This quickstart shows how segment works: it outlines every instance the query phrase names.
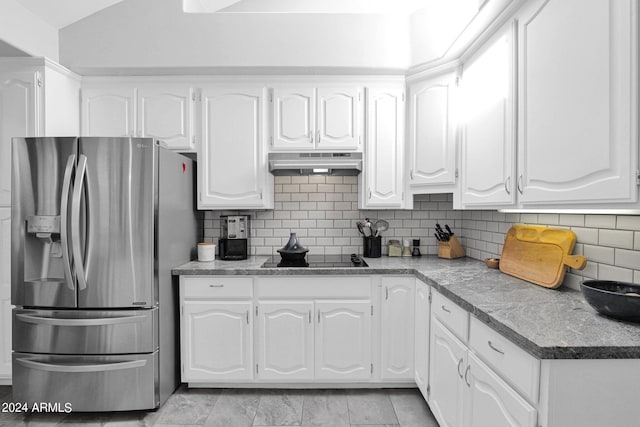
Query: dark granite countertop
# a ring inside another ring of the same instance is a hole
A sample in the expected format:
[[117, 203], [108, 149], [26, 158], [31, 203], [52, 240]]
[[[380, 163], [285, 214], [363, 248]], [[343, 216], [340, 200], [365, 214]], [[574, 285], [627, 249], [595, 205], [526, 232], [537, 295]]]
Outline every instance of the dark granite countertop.
[[260, 268], [269, 257], [257, 257], [242, 261], [189, 262], [173, 269], [173, 275], [286, 275], [367, 274], [413, 274], [533, 355], [542, 359], [571, 359], [640, 358], [640, 324], [618, 321], [599, 315], [584, 299], [581, 292], [564, 287], [554, 290], [544, 288], [488, 268], [483, 262], [469, 258], [449, 260], [428, 256], [418, 258], [400, 257], [365, 258], [369, 268]]

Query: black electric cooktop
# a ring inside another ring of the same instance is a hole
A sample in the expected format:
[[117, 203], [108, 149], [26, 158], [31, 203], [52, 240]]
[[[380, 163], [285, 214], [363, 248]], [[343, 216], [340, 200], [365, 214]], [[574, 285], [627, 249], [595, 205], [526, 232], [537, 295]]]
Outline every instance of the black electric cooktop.
[[305, 259], [292, 261], [285, 261], [279, 256], [273, 256], [262, 265], [263, 268], [288, 267], [317, 268], [327, 268], [346, 267], [351, 268], [368, 267], [368, 264], [358, 255], [353, 254], [351, 255], [308, 255]]

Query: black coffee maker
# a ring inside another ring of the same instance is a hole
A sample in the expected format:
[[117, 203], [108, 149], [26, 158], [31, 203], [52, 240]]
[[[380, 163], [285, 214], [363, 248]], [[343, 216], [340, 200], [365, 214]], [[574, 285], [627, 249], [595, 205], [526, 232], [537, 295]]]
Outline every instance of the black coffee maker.
[[249, 248], [248, 240], [249, 234], [249, 216], [235, 215], [224, 215], [220, 217], [221, 221], [221, 236], [218, 243], [219, 247], [219, 257], [223, 260], [243, 260], [248, 258]]

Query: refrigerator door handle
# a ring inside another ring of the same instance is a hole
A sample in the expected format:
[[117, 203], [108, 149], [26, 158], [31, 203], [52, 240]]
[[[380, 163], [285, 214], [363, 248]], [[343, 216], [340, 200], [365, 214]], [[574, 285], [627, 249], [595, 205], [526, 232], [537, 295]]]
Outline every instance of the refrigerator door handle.
[[73, 253], [74, 263], [78, 284], [78, 289], [82, 290], [86, 289], [86, 276], [80, 238], [80, 220], [81, 200], [82, 192], [84, 188], [84, 181], [86, 173], [87, 156], [81, 154], [78, 158], [78, 163], [73, 190], [71, 220]]
[[111, 325], [137, 323], [144, 321], [147, 317], [140, 315], [113, 317], [91, 318], [60, 318], [46, 317], [24, 314], [16, 314], [15, 317], [24, 323], [39, 324], [55, 326], [94, 326]]
[[16, 358], [15, 361], [26, 368], [34, 369], [53, 372], [71, 372], [75, 373], [88, 372], [100, 372], [138, 368], [146, 365], [146, 359], [122, 362], [81, 365], [73, 363], [67, 364], [52, 364], [33, 361], [34, 360]]
[[61, 220], [60, 239], [62, 250], [65, 277], [67, 286], [70, 290], [75, 291], [75, 287], [71, 267], [71, 261], [69, 253], [68, 215], [69, 194], [71, 190], [71, 185], [72, 176], [76, 159], [75, 154], [71, 154], [68, 158], [64, 174], [62, 188], [61, 205]]

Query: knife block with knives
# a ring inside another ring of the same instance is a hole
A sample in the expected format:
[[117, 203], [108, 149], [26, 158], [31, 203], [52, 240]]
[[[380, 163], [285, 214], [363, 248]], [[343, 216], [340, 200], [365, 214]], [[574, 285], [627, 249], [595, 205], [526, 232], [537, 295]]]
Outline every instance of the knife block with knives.
[[465, 253], [464, 249], [448, 225], [445, 225], [446, 231], [443, 230], [439, 224], [436, 224], [436, 231], [435, 235], [438, 242], [438, 255], [440, 258], [451, 259], [464, 257]]

